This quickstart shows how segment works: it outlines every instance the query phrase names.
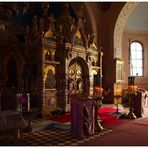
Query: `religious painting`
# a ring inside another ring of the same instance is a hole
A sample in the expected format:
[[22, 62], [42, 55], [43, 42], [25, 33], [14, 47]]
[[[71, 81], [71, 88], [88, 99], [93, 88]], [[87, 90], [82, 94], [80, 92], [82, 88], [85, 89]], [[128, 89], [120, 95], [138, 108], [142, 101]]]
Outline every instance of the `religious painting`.
[[77, 84], [78, 89], [77, 87], [77, 90], [80, 92], [78, 93], [82, 93], [84, 89], [84, 85], [82, 80], [79, 80]]
[[71, 92], [75, 90], [75, 83], [72, 79], [69, 83], [69, 89]]
[[69, 76], [71, 77], [75, 74], [75, 70], [73, 69], [69, 69]]
[[80, 46], [84, 45], [83, 44], [81, 35], [80, 31], [77, 31], [74, 38], [74, 44], [76, 44]]
[[55, 67], [51, 65], [49, 65], [45, 67], [44, 70], [44, 77], [45, 89], [56, 89], [56, 85], [55, 72]]
[[124, 62], [120, 59], [116, 59], [116, 82], [122, 82], [124, 79]]

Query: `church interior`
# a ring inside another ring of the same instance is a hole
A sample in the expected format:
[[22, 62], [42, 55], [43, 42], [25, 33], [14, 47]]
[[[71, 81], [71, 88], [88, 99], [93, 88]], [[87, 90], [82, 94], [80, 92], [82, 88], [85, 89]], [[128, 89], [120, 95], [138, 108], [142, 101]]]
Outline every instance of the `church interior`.
[[[115, 126], [105, 126], [105, 122], [102, 113], [106, 108], [109, 115], [115, 112], [114, 116], [118, 121], [125, 122], [133, 121], [135, 124], [144, 124], [147, 132], [148, 130], [148, 121], [147, 117], [148, 113], [148, 46], [147, 42], [148, 36], [148, 21], [147, 17], [148, 7], [148, 2], [47, 2], [37, 2], [0, 2], [0, 136], [0, 145], [43, 145], [41, 146], [49, 145], [54, 146], [59, 144], [64, 145], [71, 146], [70, 140], [66, 139], [67, 143], [57, 142], [60, 135], [65, 135], [65, 137], [73, 139], [74, 135], [83, 139], [77, 139], [72, 143], [75, 145], [96, 145], [107, 144], [103, 140], [103, 136], [116, 132]], [[61, 117], [66, 115], [67, 118], [65, 124], [50, 121], [59, 121]], [[30, 142], [37, 139], [43, 142]], [[100, 138], [100, 143], [94, 140]], [[51, 141], [45, 142], [51, 138], [54, 142]], [[58, 131], [60, 126], [63, 131]], [[148, 145], [148, 141], [143, 144]], [[37, 138], [31, 138], [37, 135]], [[92, 139], [88, 138], [93, 135]], [[11, 135], [15, 133], [15, 137]], [[59, 134], [52, 134], [54, 132]], [[103, 135], [101, 140], [101, 134]]]

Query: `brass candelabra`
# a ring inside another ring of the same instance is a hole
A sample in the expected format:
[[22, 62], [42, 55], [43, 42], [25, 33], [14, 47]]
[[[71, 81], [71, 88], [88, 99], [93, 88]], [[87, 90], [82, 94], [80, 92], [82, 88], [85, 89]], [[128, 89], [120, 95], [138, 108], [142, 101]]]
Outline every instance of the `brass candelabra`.
[[101, 108], [102, 102], [102, 88], [100, 87], [95, 87], [94, 92], [94, 97], [93, 95], [95, 102], [95, 131], [100, 131], [104, 129], [102, 125], [101, 124], [102, 121], [99, 119], [99, 113], [98, 113], [100, 106]]
[[119, 100], [121, 97], [121, 95], [115, 95], [114, 98], [116, 98], [117, 102], [117, 103], [116, 107], [117, 105], [116, 112], [112, 113], [115, 114], [116, 114], [118, 118], [119, 113], [120, 115], [121, 113], [119, 111]]
[[97, 101], [99, 100], [95, 100], [95, 131], [100, 131], [104, 129], [102, 125], [101, 124], [101, 119], [100, 121], [98, 111], [100, 107], [101, 106], [99, 106]]

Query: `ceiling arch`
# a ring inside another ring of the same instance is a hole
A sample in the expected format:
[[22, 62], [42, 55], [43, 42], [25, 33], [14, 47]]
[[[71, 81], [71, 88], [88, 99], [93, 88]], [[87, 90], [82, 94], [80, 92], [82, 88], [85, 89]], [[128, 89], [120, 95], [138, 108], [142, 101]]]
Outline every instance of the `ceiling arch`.
[[146, 2], [139, 2], [135, 9], [132, 12], [128, 18], [128, 19], [125, 25], [125, 30], [131, 30], [131, 32], [134, 31], [132, 32], [137, 31], [137, 32], [139, 31], [148, 32], [148, 3]]
[[125, 25], [129, 16], [133, 11], [138, 4], [138, 2], [127, 2], [123, 8], [122, 9], [117, 19], [114, 31], [114, 58], [122, 58], [122, 34], [124, 30]]

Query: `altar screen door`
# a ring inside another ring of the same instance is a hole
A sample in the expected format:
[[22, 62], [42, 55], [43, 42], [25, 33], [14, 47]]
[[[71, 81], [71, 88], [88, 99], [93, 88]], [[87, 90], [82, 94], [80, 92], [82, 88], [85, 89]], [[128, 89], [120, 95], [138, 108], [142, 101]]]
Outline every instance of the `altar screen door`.
[[69, 92], [76, 93], [80, 93], [84, 91], [84, 84], [83, 75], [83, 71], [81, 65], [80, 65], [75, 61], [69, 68], [69, 77], [68, 88]]

